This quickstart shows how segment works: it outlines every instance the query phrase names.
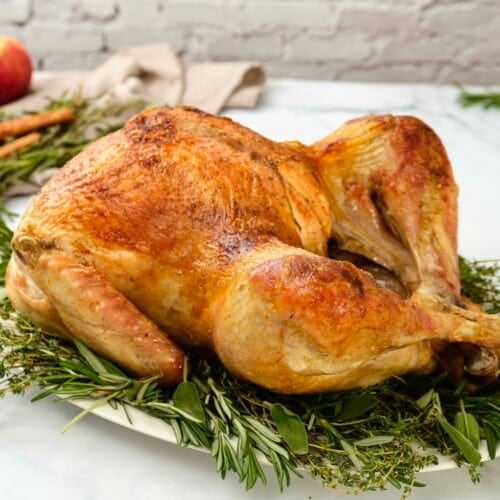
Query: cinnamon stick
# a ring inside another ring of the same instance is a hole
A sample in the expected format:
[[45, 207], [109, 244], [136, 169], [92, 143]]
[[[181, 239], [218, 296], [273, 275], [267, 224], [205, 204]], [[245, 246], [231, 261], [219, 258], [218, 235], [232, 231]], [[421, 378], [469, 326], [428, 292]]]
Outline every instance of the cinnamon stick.
[[74, 111], [70, 108], [62, 108], [54, 110], [38, 113], [8, 120], [0, 122], [0, 139], [11, 136], [18, 136], [52, 125], [64, 123], [74, 119]]
[[37, 142], [41, 139], [41, 135], [37, 132], [32, 132], [0, 147], [0, 158], [4, 158], [23, 148], [28, 146]]

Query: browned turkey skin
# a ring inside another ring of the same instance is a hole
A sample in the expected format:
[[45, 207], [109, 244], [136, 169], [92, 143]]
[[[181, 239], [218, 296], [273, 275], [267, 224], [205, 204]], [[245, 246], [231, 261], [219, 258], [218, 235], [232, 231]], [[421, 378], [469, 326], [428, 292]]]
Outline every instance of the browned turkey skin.
[[[165, 385], [181, 380], [185, 351], [195, 349], [216, 354], [224, 365], [237, 376], [274, 391], [291, 394], [344, 389], [372, 384], [394, 375], [432, 370], [447, 345], [465, 344], [483, 356], [480, 369], [490, 377], [499, 373], [495, 350], [500, 347], [500, 318], [461, 307], [456, 249], [456, 187], [445, 149], [432, 130], [414, 117], [370, 116], [349, 122], [310, 147], [296, 142], [276, 143], [226, 118], [212, 116], [189, 107], [151, 109], [132, 118], [122, 129], [95, 142], [68, 163], [35, 197], [23, 217], [12, 241], [14, 252], [7, 271], [7, 290], [14, 307], [39, 325], [64, 337], [78, 339], [138, 377], [157, 375]], [[327, 244], [333, 237], [339, 249], [363, 255], [397, 275], [407, 291], [408, 299], [380, 286], [369, 274], [351, 263], [327, 258]]]

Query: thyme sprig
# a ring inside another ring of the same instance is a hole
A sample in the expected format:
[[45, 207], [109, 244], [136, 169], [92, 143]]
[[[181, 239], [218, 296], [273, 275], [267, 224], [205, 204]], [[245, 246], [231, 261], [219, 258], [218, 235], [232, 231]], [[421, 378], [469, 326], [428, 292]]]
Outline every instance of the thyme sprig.
[[[417, 479], [417, 473], [428, 465], [437, 463], [437, 453], [452, 457], [461, 465], [467, 465], [473, 480], [478, 481], [481, 459], [478, 450], [479, 440], [485, 440], [490, 458], [495, 458], [500, 440], [500, 390], [497, 384], [481, 394], [472, 396], [446, 385], [446, 376], [408, 376], [403, 379], [395, 378], [373, 387], [340, 393], [298, 397], [279, 396], [236, 379], [217, 362], [194, 357], [190, 359], [191, 371], [177, 387], [168, 390], [159, 386], [154, 378], [137, 381], [78, 341], [68, 342], [54, 337], [34, 326], [24, 317], [14, 311], [3, 290], [6, 264], [9, 258], [11, 233], [2, 215], [0, 227], [0, 398], [8, 393], [21, 394], [34, 387], [39, 390], [33, 401], [52, 396], [72, 400], [85, 399], [92, 403], [64, 427], [64, 432], [97, 406], [108, 404], [129, 414], [126, 409], [134, 407], [170, 424], [179, 445], [200, 447], [209, 451], [214, 459], [216, 469], [222, 477], [233, 471], [247, 489], [268, 479], [264, 462], [270, 463], [280, 489], [289, 485], [293, 476], [300, 476], [304, 470], [327, 486], [355, 492], [380, 489], [392, 484], [405, 498], [413, 487], [423, 486]], [[47, 131], [47, 150], [36, 153], [45, 161], [36, 164], [30, 151], [22, 152], [11, 161], [28, 162], [25, 170], [0, 163], [0, 192], [9, 183], [35, 169], [53, 166], [50, 159], [63, 158], [84, 147], [86, 126], [94, 126], [112, 110], [92, 110], [96, 117], [69, 125], [67, 130]], [[463, 293], [493, 312], [499, 312], [500, 267], [497, 262], [472, 262], [460, 259]], [[89, 116], [86, 102], [81, 104], [81, 116]], [[62, 102], [51, 105], [68, 105]]]

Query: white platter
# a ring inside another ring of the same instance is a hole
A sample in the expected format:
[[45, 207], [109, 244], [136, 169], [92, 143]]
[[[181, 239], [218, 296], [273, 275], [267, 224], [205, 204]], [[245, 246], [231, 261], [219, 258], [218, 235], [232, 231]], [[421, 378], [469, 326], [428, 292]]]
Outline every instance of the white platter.
[[[174, 433], [169, 425], [160, 419], [151, 416], [144, 412], [132, 407], [127, 406], [127, 415], [123, 407], [113, 408], [107, 404], [93, 409], [91, 413], [113, 423], [148, 436], [177, 445]], [[437, 452], [438, 464], [426, 466], [421, 472], [434, 472], [447, 470], [457, 468], [456, 462], [449, 457], [440, 456]], [[69, 402], [84, 410], [94, 403], [94, 401], [88, 400], [73, 400]], [[490, 461], [485, 442], [483, 441], [480, 446], [480, 451], [483, 461]], [[207, 450], [202, 448], [192, 448], [201, 452], [207, 452]], [[270, 465], [263, 457], [260, 463]], [[497, 455], [500, 455], [500, 445], [497, 451]]]

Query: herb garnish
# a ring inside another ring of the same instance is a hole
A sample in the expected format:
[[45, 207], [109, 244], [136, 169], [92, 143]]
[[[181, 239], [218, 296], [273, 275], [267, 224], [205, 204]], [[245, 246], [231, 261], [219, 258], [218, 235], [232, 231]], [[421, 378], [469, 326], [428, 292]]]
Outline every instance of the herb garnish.
[[[16, 313], [2, 291], [0, 306], [0, 397], [8, 393], [21, 394], [34, 386], [41, 390], [32, 401], [52, 396], [74, 399], [91, 399], [93, 404], [65, 426], [64, 431], [97, 406], [108, 404], [115, 408], [134, 407], [166, 422], [171, 426], [179, 444], [198, 446], [209, 450], [222, 477], [233, 470], [248, 490], [258, 481], [267, 482], [262, 456], [270, 463], [281, 490], [289, 485], [293, 476], [307, 472], [329, 487], [339, 487], [355, 492], [380, 489], [391, 485], [401, 490], [401, 496], [406, 497], [413, 487], [424, 486], [416, 480], [417, 471], [437, 462], [436, 452], [453, 457], [459, 464], [468, 466], [472, 480], [478, 481], [481, 457], [478, 451], [479, 439], [485, 439], [490, 458], [495, 458], [500, 439], [500, 392], [498, 384], [479, 395], [469, 395], [459, 389], [454, 390], [447, 385], [445, 376], [413, 376], [394, 378], [376, 386], [347, 392], [296, 397], [280, 396], [236, 379], [218, 363], [192, 357], [190, 374], [176, 388], [166, 389], [159, 386], [154, 379], [135, 380], [79, 342], [67, 343], [47, 334]], [[500, 268], [496, 262], [471, 262], [460, 258], [463, 293], [486, 307], [491, 312], [499, 311], [499, 294]], [[46, 150], [36, 145], [37, 154], [46, 158], [42, 163], [33, 163], [32, 150], [20, 152], [10, 162], [0, 162], [0, 190], [19, 174], [12, 162], [28, 162], [30, 166], [21, 174], [50, 165], [50, 151], [59, 150], [53, 157], [66, 158], [73, 153], [65, 146], [79, 150], [87, 140], [82, 138], [83, 129], [73, 123], [58, 132], [74, 139], [55, 143], [56, 131], [47, 131]], [[10, 254], [11, 231], [0, 218], [0, 287], [4, 286], [5, 266]], [[81, 102], [81, 114], [86, 117], [86, 104]], [[103, 117], [110, 111], [100, 110]]]
[[461, 279], [462, 293], [474, 302], [482, 305], [484, 310], [491, 314], [500, 314], [500, 259], [495, 260], [469, 261], [459, 256], [459, 267]]
[[500, 108], [500, 93], [491, 91], [479, 92], [475, 92], [467, 91], [463, 86], [458, 86], [459, 92], [458, 100], [460, 104], [464, 107], [469, 107], [477, 105], [481, 106], [485, 109], [494, 108]]

